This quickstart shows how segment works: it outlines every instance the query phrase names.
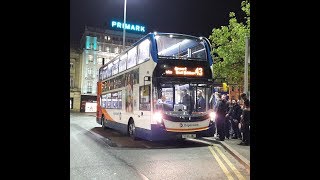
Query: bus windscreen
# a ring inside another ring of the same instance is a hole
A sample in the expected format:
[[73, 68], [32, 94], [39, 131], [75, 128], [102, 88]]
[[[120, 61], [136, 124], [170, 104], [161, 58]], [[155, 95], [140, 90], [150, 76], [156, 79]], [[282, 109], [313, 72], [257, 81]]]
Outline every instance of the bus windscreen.
[[191, 38], [186, 36], [168, 35], [156, 35], [155, 37], [157, 45], [158, 51], [158, 57], [160, 58], [179, 59], [183, 59], [187, 60], [192, 59], [198, 60], [207, 61], [206, 51], [204, 43], [202, 40], [195, 38]]

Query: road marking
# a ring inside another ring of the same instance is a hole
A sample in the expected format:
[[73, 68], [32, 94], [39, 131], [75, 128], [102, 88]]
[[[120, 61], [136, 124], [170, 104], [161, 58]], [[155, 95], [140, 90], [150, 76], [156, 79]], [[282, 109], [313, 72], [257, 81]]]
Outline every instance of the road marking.
[[220, 159], [214, 151], [211, 146], [208, 146], [209, 149], [218, 163], [221, 168], [229, 180], [233, 180], [233, 178], [231, 174], [228, 170], [224, 165]]
[[241, 174], [229, 160], [222, 152], [217, 146], [214, 146], [217, 151], [224, 160], [229, 166], [233, 171], [235, 173], [239, 180], [245, 180], [245, 179]]

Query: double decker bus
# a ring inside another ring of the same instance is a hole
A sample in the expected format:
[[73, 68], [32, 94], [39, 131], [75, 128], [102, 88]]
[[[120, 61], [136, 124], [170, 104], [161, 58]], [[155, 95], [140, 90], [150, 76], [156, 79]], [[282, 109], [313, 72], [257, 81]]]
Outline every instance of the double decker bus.
[[175, 139], [196, 138], [206, 136], [213, 136], [215, 132], [214, 113], [211, 109], [209, 99], [212, 93], [213, 85], [212, 72], [210, 67], [213, 62], [210, 52], [210, 43], [206, 38], [174, 33], [149, 33], [144, 37], [109, 62], [103, 65], [99, 70], [99, 79], [97, 83], [97, 109], [96, 122], [104, 128], [112, 128], [128, 135], [134, 139], [140, 138], [152, 141]]

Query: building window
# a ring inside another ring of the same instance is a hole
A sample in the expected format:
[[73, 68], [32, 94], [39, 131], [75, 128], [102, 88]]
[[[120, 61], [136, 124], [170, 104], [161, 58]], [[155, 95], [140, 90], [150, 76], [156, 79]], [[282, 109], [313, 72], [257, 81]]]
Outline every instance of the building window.
[[93, 63], [93, 56], [92, 55], [88, 55], [88, 59], [89, 63]]
[[70, 98], [70, 109], [73, 109], [73, 98]]
[[110, 47], [106, 47], [106, 52], [110, 52]]
[[87, 93], [92, 93], [92, 83], [89, 81], [87, 84]]
[[70, 62], [70, 69], [73, 69], [74, 67], [74, 66], [73, 62]]
[[99, 45], [98, 49], [99, 47], [99, 51], [101, 51], [101, 45]]
[[70, 78], [70, 88], [74, 88], [74, 80], [72, 76]]
[[111, 39], [111, 37], [109, 36], [105, 36], [105, 40], [110, 41]]
[[102, 57], [98, 57], [100, 58], [97, 58], [97, 63], [98, 65], [102, 65]]
[[115, 53], [119, 53], [119, 48], [117, 46], [114, 50]]
[[90, 68], [87, 68], [87, 73], [90, 77], [91, 76], [93, 72], [92, 73], [92, 68], [88, 67]]

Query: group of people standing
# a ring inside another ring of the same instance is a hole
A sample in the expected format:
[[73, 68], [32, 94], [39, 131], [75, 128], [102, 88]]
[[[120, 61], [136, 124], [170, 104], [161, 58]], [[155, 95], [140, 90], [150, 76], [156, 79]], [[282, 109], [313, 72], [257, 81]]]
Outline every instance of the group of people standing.
[[[243, 102], [243, 106], [241, 107], [239, 102], [234, 99], [227, 101], [227, 97], [225, 94], [221, 95], [220, 93], [215, 93], [215, 99], [214, 110], [216, 113], [216, 120], [215, 118], [216, 125], [217, 139], [223, 142], [225, 138], [229, 139], [230, 137], [234, 139], [242, 139], [242, 141], [239, 145], [250, 145], [250, 102], [245, 93], [242, 93], [240, 96]], [[231, 127], [233, 131], [230, 135]]]

